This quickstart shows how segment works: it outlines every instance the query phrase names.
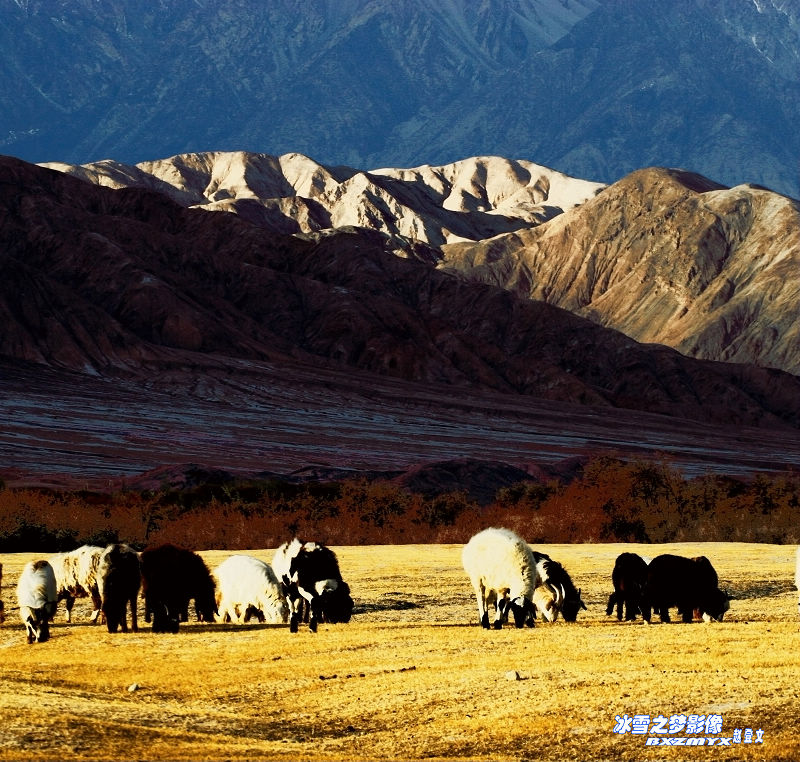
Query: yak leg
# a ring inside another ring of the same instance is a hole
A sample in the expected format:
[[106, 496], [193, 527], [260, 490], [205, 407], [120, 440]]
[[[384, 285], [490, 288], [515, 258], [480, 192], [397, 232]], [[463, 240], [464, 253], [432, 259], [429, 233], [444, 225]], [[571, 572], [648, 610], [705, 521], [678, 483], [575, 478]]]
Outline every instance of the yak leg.
[[[531, 606], [527, 613], [525, 621], [525, 625], [531, 628], [535, 627], [536, 617], [536, 607], [532, 605]], [[543, 621], [545, 620], [544, 613], [542, 613], [542, 617]]]
[[496, 615], [493, 625], [494, 629], [501, 629], [504, 621], [507, 620], [508, 612], [511, 603], [507, 593], [502, 591], [496, 595]]
[[535, 626], [534, 620], [530, 617], [534, 607], [532, 603], [523, 597], [523, 604], [519, 605], [509, 599], [507, 608], [512, 610], [514, 617], [514, 624], [517, 629], [522, 628], [527, 622], [531, 627]]
[[90, 621], [94, 623], [98, 622], [101, 611], [102, 606], [102, 602], [99, 593], [91, 592], [91, 598], [93, 607], [93, 611], [90, 617]]
[[621, 621], [623, 617], [623, 608], [627, 601], [627, 595], [623, 590], [615, 591], [616, 614], [618, 621]]
[[507, 589], [500, 591], [501, 594], [497, 596], [497, 600], [496, 603], [499, 621], [504, 625], [508, 620], [508, 616], [511, 602], [509, 596], [510, 590]]
[[[502, 618], [503, 614], [502, 601], [500, 594], [492, 590], [487, 591], [484, 586], [483, 591], [484, 616], [486, 623], [485, 628], [488, 629], [492, 628], [499, 629], [502, 627]], [[490, 625], [489, 614], [490, 609], [494, 611], [494, 616]]]
[[45, 613], [38, 621], [38, 636], [37, 638], [38, 642], [46, 642], [49, 638], [49, 619]]
[[309, 628], [311, 632], [316, 632], [318, 623], [323, 618], [322, 601], [321, 596], [314, 596], [309, 602], [310, 611]]
[[131, 628], [134, 633], [138, 632], [137, 605], [138, 593], [133, 595], [130, 599], [131, 613]]
[[32, 644], [36, 641], [37, 637], [37, 633], [33, 617], [29, 615], [26, 620], [25, 624], [27, 636], [27, 643]]
[[490, 629], [487, 606], [486, 604], [485, 589], [482, 583], [475, 586], [479, 621], [481, 625], [484, 629]]
[[302, 599], [296, 592], [289, 600], [291, 616], [290, 617], [290, 632], [294, 633], [298, 632], [301, 615]]
[[298, 586], [298, 591], [302, 598], [299, 598], [301, 612], [303, 603], [307, 604], [310, 610], [309, 625], [309, 630], [316, 633], [318, 624], [322, 619], [323, 615], [322, 606], [322, 600], [320, 596], [316, 594], [316, 591], [308, 591]]

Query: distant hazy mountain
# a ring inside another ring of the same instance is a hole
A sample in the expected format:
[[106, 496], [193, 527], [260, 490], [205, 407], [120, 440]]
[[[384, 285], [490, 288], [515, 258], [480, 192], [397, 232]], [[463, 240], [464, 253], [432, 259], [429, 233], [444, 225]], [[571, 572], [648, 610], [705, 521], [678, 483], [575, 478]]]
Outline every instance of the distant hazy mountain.
[[241, 150], [275, 154], [300, 152], [326, 164], [359, 167], [443, 165], [470, 155], [496, 155], [533, 160], [575, 176], [609, 183], [642, 166], [682, 166], [730, 186], [751, 181], [799, 197], [797, 162], [800, 149], [800, 9], [794, 0], [451, 0], [437, 3], [420, 0], [227, 0], [103, 0], [0, 0], [0, 151], [34, 161], [88, 162], [108, 158], [130, 163], [187, 152]]

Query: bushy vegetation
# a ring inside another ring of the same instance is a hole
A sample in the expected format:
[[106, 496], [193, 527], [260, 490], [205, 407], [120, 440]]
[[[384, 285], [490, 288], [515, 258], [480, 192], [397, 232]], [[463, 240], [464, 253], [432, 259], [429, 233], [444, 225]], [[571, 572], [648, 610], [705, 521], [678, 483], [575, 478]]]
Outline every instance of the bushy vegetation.
[[185, 490], [165, 488], [146, 492], [122, 491], [111, 494], [82, 491], [70, 492], [28, 488], [0, 488], [0, 551], [58, 551], [86, 542], [100, 544], [121, 540], [139, 547], [168, 540], [200, 550], [274, 547], [296, 534], [330, 544], [381, 544], [465, 542], [476, 532], [490, 525], [510, 527], [533, 543], [593, 542], [749, 541], [775, 543], [800, 542], [800, 475], [793, 472], [738, 478], [716, 475], [688, 479], [668, 464], [649, 461], [630, 462], [601, 456], [589, 462], [578, 477], [568, 481], [524, 482], [500, 490], [490, 506], [477, 505], [465, 491], [429, 496], [418, 495], [389, 482], [351, 481], [297, 484], [280, 481], [213, 481]]

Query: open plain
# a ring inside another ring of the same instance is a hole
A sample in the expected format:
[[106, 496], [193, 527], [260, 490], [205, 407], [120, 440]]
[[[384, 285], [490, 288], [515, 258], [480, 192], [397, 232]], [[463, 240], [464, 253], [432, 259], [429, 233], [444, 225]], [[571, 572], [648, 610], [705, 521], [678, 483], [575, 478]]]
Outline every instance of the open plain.
[[[794, 582], [794, 546], [732, 544], [536, 546], [564, 564], [589, 606], [575, 623], [538, 623], [535, 629], [484, 631], [478, 626], [473, 592], [460, 563], [461, 545], [337, 547], [341, 567], [357, 606], [351, 623], [291, 634], [287, 626], [186, 623], [177, 635], [153, 635], [145, 623], [137, 634], [112, 634], [88, 622], [89, 607], [79, 599], [69, 625], [61, 603], [50, 642], [28, 646], [16, 610], [14, 586], [29, 553], [1, 555], [6, 621], [0, 629], [0, 759], [420, 759], [740, 759], [795, 760], [800, 758], [800, 687], [798, 680], [800, 625]], [[625, 549], [651, 557], [663, 552], [708, 556], [719, 573], [721, 587], [735, 596], [723, 623], [620, 623], [604, 614], [614, 560]], [[760, 732], [761, 743], [716, 743], [713, 748], [646, 746], [650, 735], [615, 734], [616, 715], [721, 715], [724, 724], [718, 734], [680, 732], [662, 737], [734, 738], [735, 730]], [[212, 550], [201, 554], [212, 569], [230, 554]], [[272, 550], [249, 551], [269, 562]]]

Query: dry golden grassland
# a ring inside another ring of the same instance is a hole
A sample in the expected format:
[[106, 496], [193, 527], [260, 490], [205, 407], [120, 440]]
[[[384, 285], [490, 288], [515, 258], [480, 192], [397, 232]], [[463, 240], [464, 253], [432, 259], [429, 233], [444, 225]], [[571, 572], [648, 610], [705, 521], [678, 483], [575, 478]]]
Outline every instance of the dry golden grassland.
[[[65, 624], [61, 603], [50, 642], [28, 646], [16, 611], [14, 584], [30, 554], [0, 555], [7, 620], [0, 630], [0, 759], [413, 759], [737, 759], [800, 760], [800, 625], [794, 583], [794, 546], [723, 544], [538, 546], [565, 565], [589, 606], [576, 623], [537, 624], [536, 629], [485, 631], [478, 626], [474, 596], [460, 562], [461, 545], [336, 547], [343, 574], [350, 584], [357, 607], [352, 623], [290, 634], [288, 626], [183, 624], [178, 635], [153, 635], [145, 624], [139, 634], [108, 634], [105, 627], [87, 624], [88, 606], [79, 600], [72, 625]], [[709, 556], [719, 573], [721, 586], [737, 596], [723, 623], [620, 623], [605, 614], [614, 559], [625, 549], [653, 557], [662, 552]], [[721, 714], [724, 737], [738, 729], [762, 729], [763, 743], [707, 748], [647, 747], [646, 737], [614, 734], [615, 715]], [[202, 553], [212, 569], [230, 553]], [[269, 562], [271, 550], [251, 551]], [[519, 680], [506, 679], [509, 671], [519, 672]]]

